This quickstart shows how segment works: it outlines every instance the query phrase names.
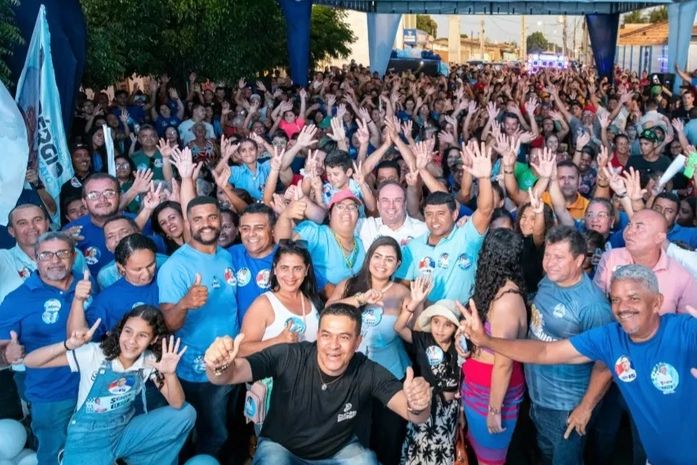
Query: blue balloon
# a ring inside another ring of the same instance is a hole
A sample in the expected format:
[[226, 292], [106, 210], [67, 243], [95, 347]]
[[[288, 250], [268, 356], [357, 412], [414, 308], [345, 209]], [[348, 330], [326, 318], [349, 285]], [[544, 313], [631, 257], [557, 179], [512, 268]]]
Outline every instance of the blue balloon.
[[184, 465], [220, 465], [217, 459], [209, 455], [202, 454], [204, 455], [197, 455], [188, 460]]
[[9, 419], [2, 419], [0, 422], [0, 459], [8, 460], [12, 459], [21, 452], [25, 445], [27, 437], [26, 431], [23, 425], [17, 421]]

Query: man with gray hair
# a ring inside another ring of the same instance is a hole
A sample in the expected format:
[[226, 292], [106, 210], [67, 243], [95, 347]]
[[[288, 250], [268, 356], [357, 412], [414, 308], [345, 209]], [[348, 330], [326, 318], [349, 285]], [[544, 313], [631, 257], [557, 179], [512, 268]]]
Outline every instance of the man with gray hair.
[[691, 368], [697, 366], [697, 310], [688, 306], [689, 315], [661, 314], [663, 297], [659, 290], [659, 282], [652, 270], [642, 265], [632, 264], [619, 267], [610, 279], [610, 295], [613, 313], [617, 322], [585, 332], [571, 338], [552, 342], [524, 340], [505, 340], [487, 335], [471, 300], [470, 311], [460, 308], [466, 320], [461, 328], [476, 346], [489, 349], [520, 362], [544, 364], [574, 364], [597, 360], [611, 368], [613, 378], [625, 400], [634, 420], [649, 461], [654, 464], [669, 465], [694, 465], [697, 461], [697, 380], [691, 374]]
[[[20, 363], [25, 350], [29, 352], [44, 346], [66, 341], [66, 327], [76, 285], [83, 276], [73, 274], [72, 269], [76, 254], [73, 240], [62, 232], [47, 232], [38, 237], [34, 250], [37, 269], [15, 290], [8, 295], [0, 306], [0, 340], [5, 340], [4, 349], [0, 354], [0, 363], [7, 364]], [[26, 369], [24, 397], [29, 403], [32, 417], [31, 427], [38, 440], [37, 461], [43, 465], [57, 464], [57, 456], [65, 441], [68, 422], [74, 410], [77, 396], [79, 377], [66, 367], [56, 368]]]

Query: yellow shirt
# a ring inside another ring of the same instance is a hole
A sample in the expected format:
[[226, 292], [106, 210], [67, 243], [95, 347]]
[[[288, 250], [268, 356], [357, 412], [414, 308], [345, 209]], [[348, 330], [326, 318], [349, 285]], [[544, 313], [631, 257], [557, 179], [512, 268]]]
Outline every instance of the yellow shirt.
[[[590, 201], [586, 198], [579, 194], [578, 193], [575, 201], [569, 204], [567, 203], [566, 207], [572, 217], [576, 220], [581, 220], [584, 218], [586, 209]], [[549, 206], [552, 207], [551, 197], [549, 192], [544, 192], [542, 196], [543, 202]]]

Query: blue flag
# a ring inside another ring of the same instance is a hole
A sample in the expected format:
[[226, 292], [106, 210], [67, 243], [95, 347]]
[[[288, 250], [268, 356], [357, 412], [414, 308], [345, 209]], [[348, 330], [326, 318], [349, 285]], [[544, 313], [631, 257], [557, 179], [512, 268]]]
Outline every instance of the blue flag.
[[15, 206], [24, 186], [28, 157], [27, 132], [23, 118], [14, 100], [1, 81], [0, 83], [0, 126], [2, 130], [0, 134], [0, 147], [2, 147], [2, 168], [0, 172], [0, 224], [6, 225], [9, 213]]
[[[38, 167], [39, 175], [47, 191], [56, 202], [58, 212], [60, 205], [59, 198], [61, 186], [74, 175], [70, 153], [68, 149], [63, 125], [60, 98], [56, 82], [51, 50], [50, 37], [45, 7], [41, 4], [28, 50], [24, 66], [17, 85], [16, 102], [23, 114], [27, 126], [29, 145], [29, 167]], [[57, 212], [54, 222], [60, 218]]]

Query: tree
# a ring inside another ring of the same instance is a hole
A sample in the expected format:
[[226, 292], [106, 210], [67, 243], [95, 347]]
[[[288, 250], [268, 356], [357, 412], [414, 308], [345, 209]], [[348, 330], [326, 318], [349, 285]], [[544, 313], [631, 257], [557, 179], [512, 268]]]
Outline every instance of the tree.
[[542, 32], [538, 31], [531, 33], [527, 38], [527, 53], [535, 53], [544, 51], [549, 49], [552, 45], [546, 38]]
[[[199, 76], [216, 81], [231, 81], [243, 76], [252, 78], [263, 71], [288, 65], [285, 21], [276, 0], [127, 0], [81, 0], [86, 17], [88, 38], [86, 71], [83, 81], [85, 85], [102, 88], [135, 73], [140, 75], [166, 73], [183, 82], [191, 71], [196, 71]], [[311, 54], [313, 62], [331, 57], [347, 56], [349, 52], [348, 45], [355, 39], [345, 20], [345, 13], [324, 7], [313, 7]]]
[[648, 22], [652, 23], [663, 22], [668, 21], [668, 11], [666, 5], [661, 7], [652, 9], [649, 14]]
[[622, 16], [623, 17], [623, 24], [638, 24], [647, 23], [648, 21], [642, 10], [635, 10]]
[[19, 0], [0, 0], [0, 79], [8, 88], [11, 84], [10, 79], [11, 72], [5, 61], [6, 58], [12, 55], [12, 51], [16, 46], [24, 44], [24, 40], [15, 24], [13, 7], [18, 6]]
[[416, 14], [416, 28], [426, 32], [435, 38], [436, 36], [438, 26], [436, 21], [429, 15], [420, 15]]

